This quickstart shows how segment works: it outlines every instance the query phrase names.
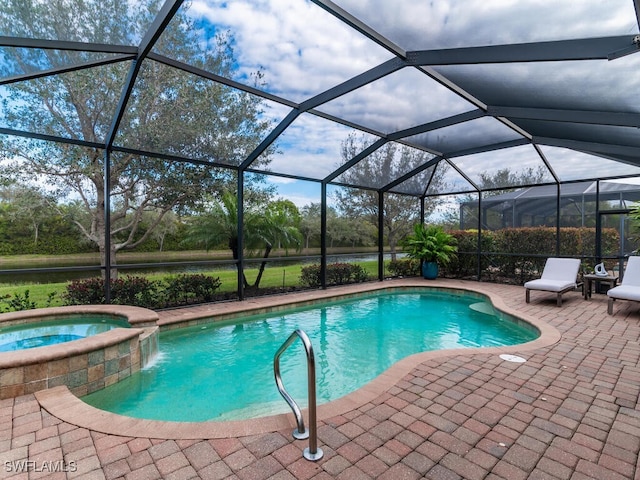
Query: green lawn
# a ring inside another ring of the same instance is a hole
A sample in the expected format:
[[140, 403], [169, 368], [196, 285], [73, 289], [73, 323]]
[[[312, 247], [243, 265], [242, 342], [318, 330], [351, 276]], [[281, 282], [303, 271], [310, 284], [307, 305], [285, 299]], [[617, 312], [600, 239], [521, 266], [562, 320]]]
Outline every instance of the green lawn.
[[[35, 302], [37, 309], [47, 306], [49, 295], [55, 293], [49, 306], [59, 306], [64, 304], [63, 296], [68, 282], [42, 284], [36, 283], [4, 284], [0, 285], [0, 298], [11, 299], [19, 298], [24, 300], [27, 295], [29, 302]], [[272, 267], [267, 266], [260, 283], [261, 288], [285, 287], [298, 286], [302, 265], [297, 264], [293, 265]], [[213, 270], [201, 273], [220, 278], [222, 282], [219, 292], [232, 292], [237, 290], [237, 270]], [[370, 278], [377, 278], [377, 261], [368, 261], [366, 262], [356, 262], [365, 268]], [[254, 282], [258, 272], [257, 268], [245, 269], [247, 279], [250, 284]], [[170, 274], [164, 273], [152, 273], [144, 276], [150, 280], [159, 280]], [[9, 310], [6, 304], [0, 302], [0, 312]]]

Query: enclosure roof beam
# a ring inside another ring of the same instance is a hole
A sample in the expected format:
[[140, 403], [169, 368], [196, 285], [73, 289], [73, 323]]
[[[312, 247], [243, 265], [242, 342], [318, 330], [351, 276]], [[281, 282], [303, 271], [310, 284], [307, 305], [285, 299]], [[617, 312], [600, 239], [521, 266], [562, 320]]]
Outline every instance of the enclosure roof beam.
[[265, 138], [255, 150], [251, 152], [241, 166], [241, 170], [246, 170], [278, 137], [301, 113], [312, 109], [320, 105], [352, 91], [400, 69], [404, 67], [405, 63], [401, 59], [393, 58], [324, 92], [303, 102], [296, 108]]
[[37, 49], [62, 50], [89, 52], [111, 53], [120, 54], [129, 54], [127, 55], [137, 54], [138, 48], [134, 46], [107, 44], [98, 43], [55, 40], [39, 39], [16, 37], [0, 36], [0, 47], [30, 48]]
[[394, 43], [340, 7], [330, 0], [310, 0], [314, 3], [336, 17], [344, 23], [389, 51], [399, 57], [406, 58], [406, 51]]
[[165, 56], [151, 51], [147, 56], [148, 59], [156, 61], [163, 64], [200, 77], [205, 79], [214, 81], [232, 88], [249, 93], [274, 102], [293, 108], [298, 108], [298, 103], [280, 97], [222, 76], [212, 73], [208, 71]]
[[107, 135], [105, 145], [108, 151], [112, 146], [126, 107], [143, 61], [165, 29], [175, 14], [182, 4], [184, 0], [167, 0], [163, 5], [141, 42], [138, 48], [136, 58], [133, 62], [130, 69], [124, 86], [122, 90], [120, 99], [115, 112], [109, 132]]
[[51, 135], [37, 133], [0, 127], [0, 134], [15, 136], [58, 143], [71, 144], [91, 148], [95, 148], [100, 149], [104, 148], [104, 144], [77, 139], [67, 138]]
[[397, 71], [405, 67], [406, 63], [402, 60], [397, 58], [393, 58], [362, 73], [301, 103], [300, 108], [304, 111], [311, 109], [353, 91], [379, 79]]
[[269, 134], [249, 155], [242, 163], [239, 169], [243, 171], [249, 168], [252, 163], [268, 148], [301, 113], [300, 109], [293, 109]]
[[480, 118], [487, 114], [481, 109], [475, 109], [475, 110], [452, 116], [406, 129], [388, 135], [387, 138], [391, 141], [416, 135], [462, 123]]
[[618, 161], [636, 166], [640, 166], [640, 147], [624, 145], [617, 145], [605, 143], [580, 141], [576, 140], [546, 137], [534, 137], [533, 141], [538, 144], [568, 148], [592, 154], [602, 154], [614, 158]]
[[633, 36], [619, 36], [527, 43], [458, 48], [416, 51], [407, 52], [407, 63], [414, 65], [432, 66], [437, 65], [465, 65], [528, 62], [539, 62], [581, 60], [608, 60], [610, 55], [615, 52], [634, 46]]
[[388, 140], [384, 138], [381, 138], [366, 148], [357, 155], [337, 169], [329, 175], [323, 179], [323, 183], [327, 183], [331, 182], [347, 170], [380, 148], [388, 142]]
[[525, 145], [529, 145], [531, 142], [525, 138], [521, 139], [491, 144], [457, 151], [449, 152], [446, 155], [447, 158], [453, 158], [467, 155], [471, 155], [481, 153], [502, 149], [507, 148]]
[[118, 55], [109, 58], [70, 65], [62, 67], [39, 71], [10, 77], [0, 80], [0, 85], [6, 85], [23, 81], [32, 80], [65, 73], [92, 68], [111, 64], [134, 59], [136, 57], [132, 55]]
[[501, 106], [488, 106], [487, 111], [488, 115], [512, 118], [564, 122], [620, 126], [638, 127], [640, 124], [640, 114], [634, 113], [614, 112], [571, 110], [540, 108], [512, 107]]
[[418, 174], [436, 164], [444, 158], [441, 156], [436, 156], [423, 164], [412, 170], [406, 173], [400, 177], [381, 188], [381, 192], [386, 192], [392, 189], [408, 180]]

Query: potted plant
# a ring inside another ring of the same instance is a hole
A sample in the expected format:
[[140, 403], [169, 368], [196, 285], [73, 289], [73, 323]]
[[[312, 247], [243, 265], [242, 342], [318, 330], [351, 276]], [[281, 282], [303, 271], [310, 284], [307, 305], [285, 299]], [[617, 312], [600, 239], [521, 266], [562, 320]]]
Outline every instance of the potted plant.
[[407, 252], [407, 256], [422, 262], [422, 274], [425, 279], [435, 279], [438, 275], [438, 265], [446, 266], [456, 256], [457, 248], [457, 242], [454, 236], [445, 232], [441, 226], [427, 225], [421, 223], [414, 225], [413, 234], [408, 235], [402, 242], [403, 249]]

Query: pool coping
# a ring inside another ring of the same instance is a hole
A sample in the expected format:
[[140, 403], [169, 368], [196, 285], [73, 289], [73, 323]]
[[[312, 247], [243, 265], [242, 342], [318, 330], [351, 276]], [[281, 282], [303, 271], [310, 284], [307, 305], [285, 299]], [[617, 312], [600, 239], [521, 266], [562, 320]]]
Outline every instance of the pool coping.
[[[289, 306], [317, 300], [400, 287], [437, 288], [467, 291], [487, 296], [497, 310], [523, 320], [539, 330], [541, 335], [535, 340], [516, 346], [432, 351], [413, 354], [397, 362], [369, 383], [345, 396], [317, 407], [317, 418], [318, 422], [346, 413], [368, 403], [392, 387], [415, 368], [429, 359], [456, 356], [515, 354], [521, 355], [526, 352], [555, 344], [560, 340], [561, 334], [556, 328], [536, 318], [509, 308], [500, 297], [482, 287], [482, 283], [469, 281], [440, 279], [427, 281], [420, 279], [403, 279], [374, 283], [361, 284], [316, 291], [295, 293], [284, 296], [255, 298], [247, 301], [210, 305], [200, 308], [184, 309], [159, 313], [158, 325], [168, 325], [202, 318], [241, 312], [253, 312], [276, 307]], [[35, 396], [41, 406], [51, 414], [70, 424], [107, 434], [147, 438], [186, 440], [191, 439], [213, 439], [262, 434], [296, 427], [295, 419], [290, 412], [253, 419], [230, 421], [178, 422], [138, 419], [100, 410], [85, 403], [64, 386], [35, 392]]]

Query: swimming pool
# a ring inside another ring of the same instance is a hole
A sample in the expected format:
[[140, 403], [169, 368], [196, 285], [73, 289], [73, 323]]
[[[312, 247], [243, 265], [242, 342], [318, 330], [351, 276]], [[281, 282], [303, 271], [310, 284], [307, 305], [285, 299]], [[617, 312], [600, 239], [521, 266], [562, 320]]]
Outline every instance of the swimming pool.
[[[318, 403], [331, 401], [360, 388], [402, 358], [423, 351], [465, 347], [469, 348], [520, 344], [537, 338], [539, 333], [535, 328], [512, 321], [504, 313], [495, 315], [486, 298], [476, 294], [447, 293], [420, 289], [414, 291], [370, 293], [359, 297], [264, 315], [243, 318], [241, 323], [210, 324], [162, 332], [160, 336], [160, 358], [154, 365], [116, 384], [87, 396], [83, 400], [98, 408], [133, 417], [162, 420], [191, 421], [245, 419], [289, 411], [288, 407], [277, 391], [273, 377], [273, 355], [295, 329], [305, 330], [315, 349]], [[306, 398], [306, 360], [302, 348], [294, 345], [281, 357], [281, 369], [286, 389], [303, 406]]]
[[110, 315], [92, 314], [81, 314], [79, 315], [69, 315], [63, 318], [45, 319], [35, 323], [26, 323], [0, 327], [0, 352], [6, 352], [41, 347], [77, 340], [108, 331], [115, 328], [128, 328], [129, 324], [125, 318], [120, 318]]

